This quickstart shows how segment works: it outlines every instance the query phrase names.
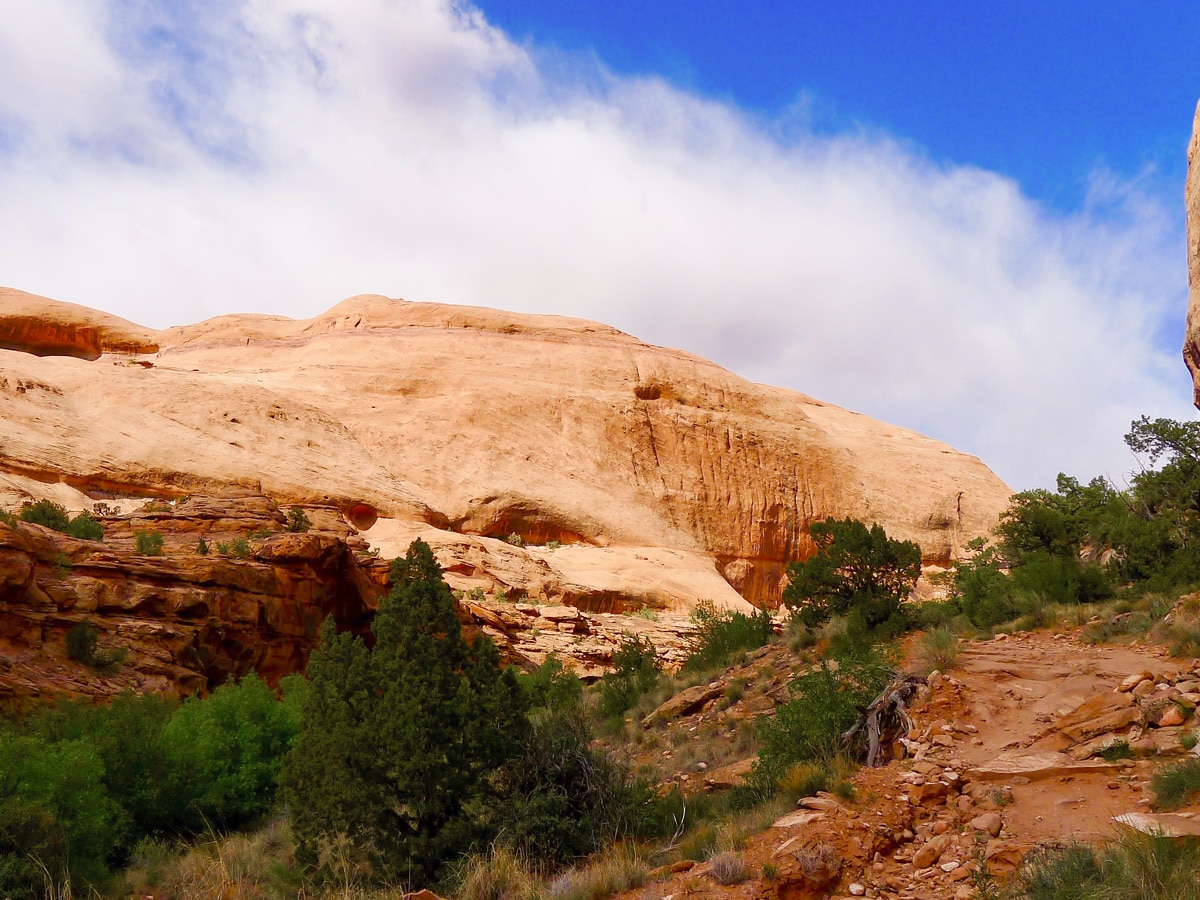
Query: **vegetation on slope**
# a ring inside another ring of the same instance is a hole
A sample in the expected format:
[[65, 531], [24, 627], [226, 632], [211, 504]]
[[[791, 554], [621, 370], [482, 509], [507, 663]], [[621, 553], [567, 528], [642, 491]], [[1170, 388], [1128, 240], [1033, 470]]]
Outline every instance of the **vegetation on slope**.
[[[372, 645], [326, 626], [305, 678], [292, 678], [279, 696], [253, 676], [182, 704], [126, 694], [106, 708], [67, 704], [3, 725], [0, 735], [0, 895], [24, 899], [92, 888], [104, 894], [156, 891], [163, 896], [222, 896], [232, 885], [280, 896], [431, 886], [466, 897], [597, 897], [638, 884], [652, 867], [680, 859], [711, 859], [732, 884], [746, 876], [739, 843], [805, 794], [831, 789], [850, 797], [854, 750], [838, 738], [893, 675], [897, 660], [884, 652], [906, 628], [927, 628], [919, 647], [929, 669], [953, 665], [959, 634], [1040, 625], [1067, 610], [1105, 610], [1105, 621], [1088, 632], [1098, 640], [1156, 623], [1178, 592], [1200, 579], [1200, 425], [1142, 419], [1126, 441], [1163, 467], [1141, 472], [1127, 490], [1060, 476], [1056, 490], [1018, 493], [993, 537], [949, 573], [945, 602], [904, 604], [919, 574], [920, 550], [859, 522], [829, 519], [812, 527], [817, 554], [791, 566], [785, 598], [793, 616], [780, 637], [768, 617], [697, 608], [693, 654], [676, 677], [662, 673], [652, 644], [632, 637], [617, 651], [613, 671], [588, 690], [553, 657], [529, 676], [502, 669], [489, 641], [463, 639], [451, 595], [428, 547], [417, 541], [393, 567], [391, 592], [376, 616]], [[1154, 843], [1130, 841], [1103, 848], [1077, 848], [1033, 858], [1014, 885], [1015, 896], [1107, 896], [1091, 885], [1143, 884], [1157, 868], [1181, 862]], [[643, 720], [679, 690], [699, 688], [717, 709], [770, 695], [773, 718], [702, 719], [688, 728]], [[677, 769], [738, 761], [759, 756], [746, 789], [682, 797]], [[1187, 764], [1159, 773], [1160, 805], [1190, 801], [1200, 782]], [[1180, 652], [1196, 653], [1199, 629], [1182, 613], [1166, 635]], [[788, 663], [777, 673], [753, 665], [764, 652]], [[628, 754], [644, 759], [634, 772]]]

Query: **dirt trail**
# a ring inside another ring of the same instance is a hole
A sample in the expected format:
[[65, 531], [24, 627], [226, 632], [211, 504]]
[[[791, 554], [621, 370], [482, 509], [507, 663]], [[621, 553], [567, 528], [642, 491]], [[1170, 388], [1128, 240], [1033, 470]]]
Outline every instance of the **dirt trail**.
[[[1011, 786], [1013, 799], [1004, 811], [1005, 826], [1024, 841], [1041, 842], [1074, 838], [1093, 840], [1114, 835], [1116, 814], [1147, 811], [1150, 797], [1145, 788], [1150, 772], [1160, 763], [1152, 758], [1105, 763], [1097, 758], [1061, 774], [1050, 774], [1054, 769], [1046, 765], [1021, 775], [1021, 760], [1051, 760], [1054, 724], [1097, 695], [1113, 692], [1128, 675], [1149, 670], [1161, 684], [1174, 681], [1191, 671], [1191, 662], [1170, 659], [1162, 647], [1091, 645], [1079, 641], [1077, 633], [1057, 634], [1035, 633], [1004, 640], [966, 643], [951, 677], [961, 685], [959, 702], [939, 708], [936, 699], [918, 714], [918, 721], [928, 723], [930, 709], [977, 727], [978, 733], [956, 743], [953, 756], [965, 762], [967, 770], [996, 769], [996, 783]], [[1167, 752], [1178, 749], [1179, 729], [1154, 729], [1156, 741]], [[1126, 737], [1130, 728], [1118, 730]]]
[[[1117, 833], [1116, 815], [1152, 814], [1149, 780], [1156, 768], [1186, 753], [1179, 737], [1197, 727], [1194, 716], [1181, 725], [1159, 724], [1168, 708], [1185, 709], [1200, 702], [1200, 662], [1169, 659], [1161, 646], [1088, 645], [1071, 632], [1026, 634], [962, 643], [956, 665], [946, 676], [933, 676], [912, 711], [915, 726], [907, 740], [906, 758], [855, 775], [856, 798], [849, 802], [826, 795], [801, 801], [801, 807], [747, 840], [740, 851], [749, 877], [738, 885], [719, 886], [708, 862], [681, 871], [655, 873], [656, 879], [629, 897], [705, 896], [791, 900], [861, 896], [894, 900], [964, 900], [976, 896], [981, 870], [1003, 878], [1038, 844], [1102, 840]], [[1200, 833], [1200, 804], [1157, 821], [1173, 830]], [[1120, 740], [1135, 758], [1104, 760], [1098, 749]]]

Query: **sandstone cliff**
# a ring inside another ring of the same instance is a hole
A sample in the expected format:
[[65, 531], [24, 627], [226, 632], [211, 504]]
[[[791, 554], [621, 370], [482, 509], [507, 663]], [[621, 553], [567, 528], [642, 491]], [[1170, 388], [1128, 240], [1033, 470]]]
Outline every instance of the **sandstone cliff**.
[[[787, 390], [756, 385], [691, 354], [652, 346], [596, 322], [358, 296], [309, 321], [242, 314], [156, 332], [85, 308], [2, 288], [0, 299], [0, 507], [14, 512], [26, 500], [48, 497], [76, 511], [102, 500], [111, 513], [103, 546], [65, 546], [73, 567], [64, 575], [52, 537], [5, 531], [0, 617], [9, 660], [23, 647], [61, 646], [62, 633], [84, 617], [95, 618], [108, 637], [147, 656], [140, 669], [184, 689], [253, 667], [277, 677], [304, 658], [325, 613], [365, 621], [384, 581], [384, 563], [419, 536], [432, 544], [453, 588], [472, 595], [473, 621], [531, 659], [566, 642], [585, 665], [600, 665], [621, 630], [603, 617], [647, 605], [682, 618], [699, 599], [742, 610], [778, 601], [784, 565], [809, 553], [808, 524], [831, 514], [881, 522], [891, 535], [919, 541], [928, 564], [946, 564], [972, 538], [990, 530], [1010, 492], [981, 462], [938, 442]], [[319, 525], [312, 536], [272, 537], [247, 560], [204, 560], [193, 552], [199, 534], [212, 529], [227, 536], [279, 528], [279, 507], [304, 506]], [[168, 555], [148, 561], [132, 555], [132, 532], [151, 515], [159, 508]], [[526, 604], [524, 612], [488, 612], [480, 595]], [[136, 621], [164, 637], [160, 662]], [[661, 630], [678, 644], [678, 618], [667, 617]], [[581, 609], [583, 619], [552, 610]]]
[[[347, 511], [386, 556], [420, 532], [460, 566], [507, 557], [521, 591], [548, 600], [574, 591], [579, 601], [687, 606], [699, 596], [727, 604], [774, 602], [785, 562], [807, 553], [807, 524], [830, 514], [881, 522], [890, 533], [920, 542], [928, 563], [947, 562], [967, 540], [990, 529], [1010, 492], [982, 463], [937, 442], [792, 392], [756, 385], [693, 355], [652, 346], [594, 322], [360, 296], [305, 322], [267, 316], [229, 316], [155, 333], [85, 309], [8, 290], [0, 298], [0, 345], [27, 351], [2, 353], [0, 397], [7, 432], [0, 446], [0, 472], [9, 473], [9, 505], [46, 484], [64, 484], [79, 493], [59, 498], [75, 508], [98, 496], [177, 496], [245, 485], [283, 503], [326, 505]], [[527, 548], [508, 548], [482, 539], [519, 535]], [[92, 336], [70, 346], [64, 335]]]
[[1188, 266], [1190, 294], [1185, 330], [1183, 353], [1185, 361], [1192, 374], [1194, 386], [1194, 402], [1200, 408], [1200, 106], [1198, 106], [1193, 126], [1193, 132], [1188, 151], [1188, 176], [1185, 190]]

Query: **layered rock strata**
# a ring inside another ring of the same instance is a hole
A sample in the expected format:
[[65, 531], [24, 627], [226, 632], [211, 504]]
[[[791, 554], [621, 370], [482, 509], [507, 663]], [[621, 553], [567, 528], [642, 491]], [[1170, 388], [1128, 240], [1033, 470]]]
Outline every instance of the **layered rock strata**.
[[0, 444], [0, 505], [47, 494], [76, 509], [98, 499], [216, 493], [236, 484], [289, 504], [336, 507], [387, 557], [401, 551], [416, 533], [428, 538], [446, 566], [470, 567], [481, 585], [516, 580], [529, 597], [611, 611], [646, 605], [687, 610], [700, 598], [737, 608], [777, 602], [785, 563], [811, 553], [807, 525], [830, 514], [880, 522], [892, 535], [920, 542], [927, 562], [946, 564], [969, 539], [988, 531], [1007, 502], [1010, 490], [978, 460], [924, 437], [790, 391], [756, 385], [691, 354], [648, 345], [606, 326], [578, 320], [358, 296], [309, 321], [265, 316], [228, 316], [156, 332], [78, 307], [6, 289], [0, 296], [0, 346], [23, 352], [0, 352], [0, 410], [7, 432]]

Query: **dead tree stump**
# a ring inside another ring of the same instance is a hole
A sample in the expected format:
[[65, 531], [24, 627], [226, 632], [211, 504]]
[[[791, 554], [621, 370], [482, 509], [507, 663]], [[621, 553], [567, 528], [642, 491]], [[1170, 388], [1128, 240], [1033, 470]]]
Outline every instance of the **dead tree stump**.
[[907, 708], [923, 679], [917, 676], [910, 675], [895, 677], [884, 690], [866, 707], [859, 707], [860, 716], [856, 723], [840, 736], [844, 744], [866, 737], [866, 767], [874, 767], [883, 763], [881, 748], [891, 742], [896, 736], [906, 735], [914, 727]]

